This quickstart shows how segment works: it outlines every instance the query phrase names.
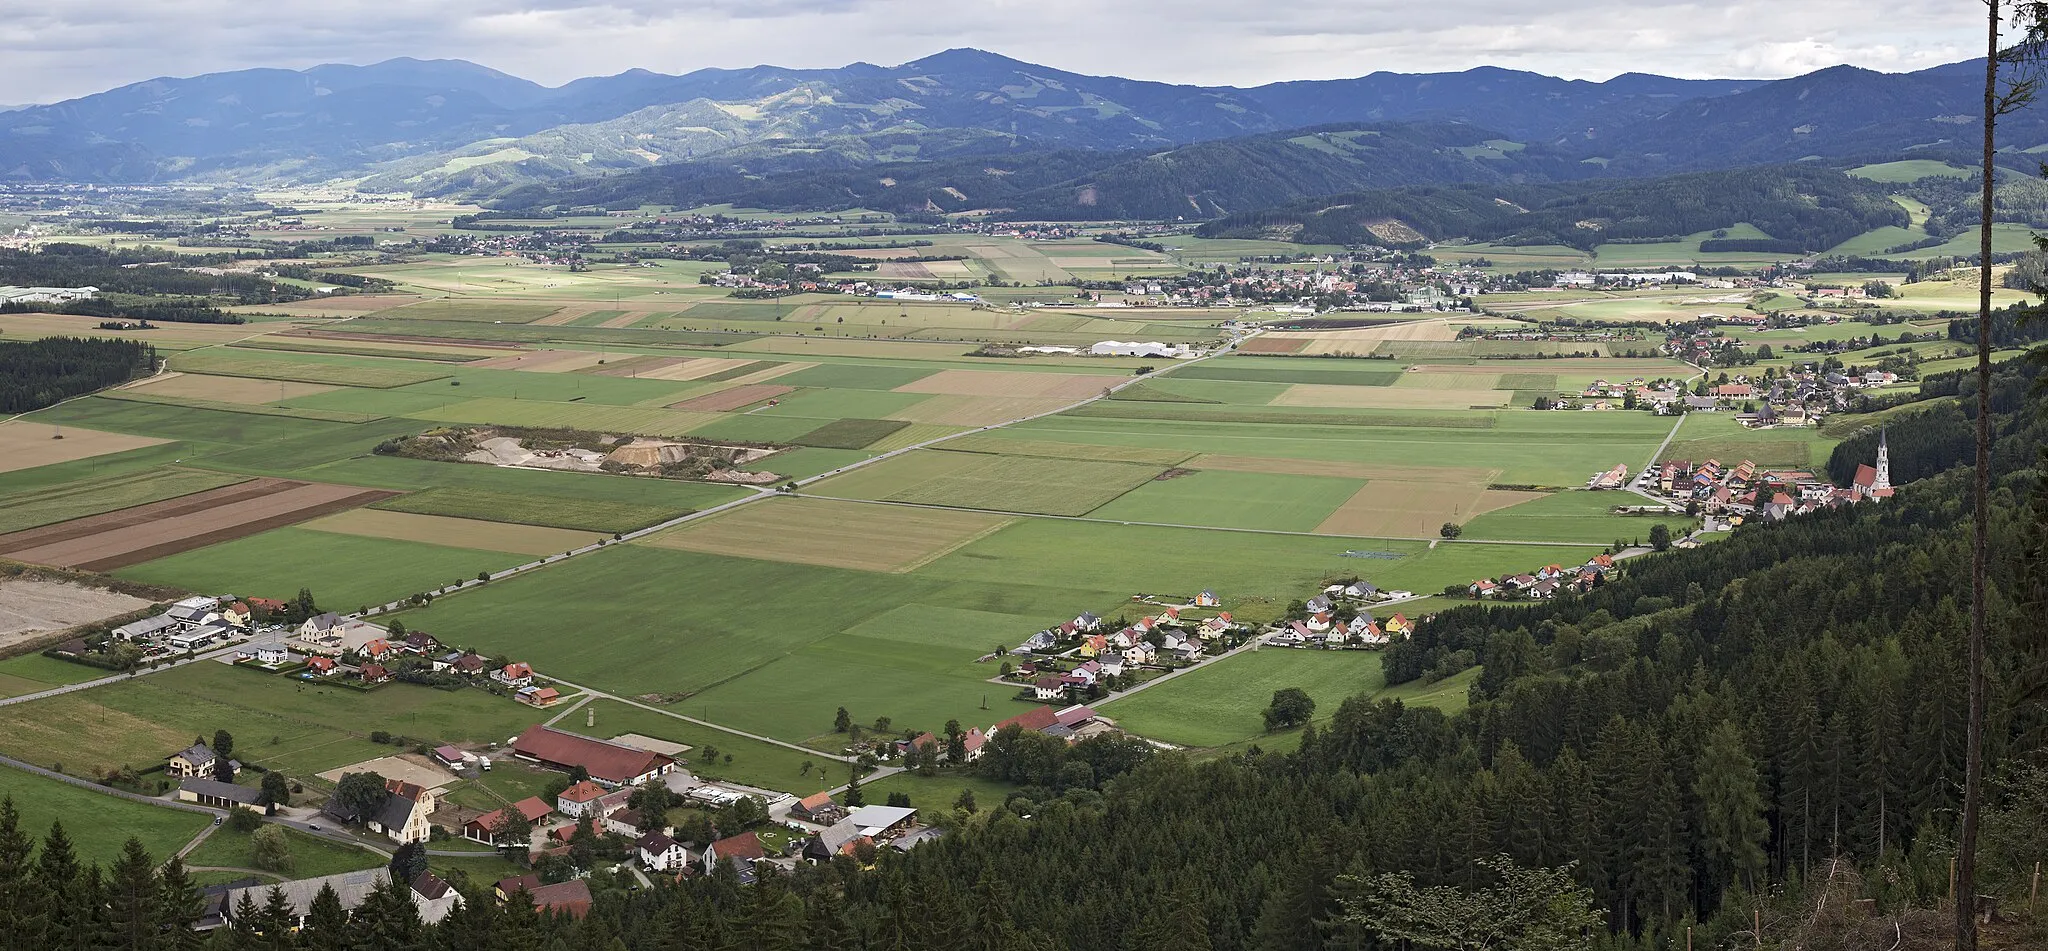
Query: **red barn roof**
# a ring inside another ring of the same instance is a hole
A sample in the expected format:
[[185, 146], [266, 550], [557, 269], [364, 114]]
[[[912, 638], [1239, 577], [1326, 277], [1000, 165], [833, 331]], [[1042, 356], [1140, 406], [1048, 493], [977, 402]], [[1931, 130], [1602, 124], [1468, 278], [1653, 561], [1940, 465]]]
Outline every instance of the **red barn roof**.
[[626, 784], [643, 775], [673, 764], [673, 759], [660, 754], [555, 730], [542, 725], [533, 725], [513, 741], [515, 754], [564, 768], [583, 767], [593, 779], [614, 784]]

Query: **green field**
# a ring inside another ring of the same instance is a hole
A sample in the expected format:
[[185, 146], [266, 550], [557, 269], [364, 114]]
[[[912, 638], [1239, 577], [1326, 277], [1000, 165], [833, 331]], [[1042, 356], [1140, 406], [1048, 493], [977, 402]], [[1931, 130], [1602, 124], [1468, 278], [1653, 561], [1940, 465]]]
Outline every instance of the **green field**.
[[1312, 531], [1365, 484], [1362, 480], [1319, 476], [1217, 471], [1198, 471], [1147, 482], [1088, 514], [1102, 519], [1284, 531]]
[[1646, 537], [1651, 525], [1664, 522], [1676, 536], [1689, 531], [1695, 521], [1679, 513], [1668, 516], [1621, 516], [1610, 514], [1613, 506], [1648, 504], [1642, 497], [1627, 493], [1574, 490], [1552, 493], [1539, 499], [1482, 515], [1466, 523], [1461, 538], [1547, 542], [1576, 542], [1606, 544], [1617, 538]]
[[812, 430], [790, 440], [800, 445], [821, 448], [862, 449], [912, 424], [896, 420], [843, 418]]
[[1343, 700], [1352, 696], [1377, 693], [1385, 687], [1379, 653], [1359, 651], [1317, 651], [1275, 648], [1243, 653], [1224, 660], [1210, 662], [1175, 679], [1098, 708], [1129, 732], [1185, 746], [1219, 747], [1264, 735], [1261, 713], [1277, 690], [1299, 686], [1316, 701], [1316, 719], [1332, 717]]
[[0, 495], [0, 533], [7, 533], [195, 493], [244, 481], [242, 477], [230, 474], [178, 468], [159, 468], [64, 484], [43, 489]]
[[118, 858], [128, 838], [137, 838], [154, 858], [166, 859], [212, 822], [206, 815], [137, 803], [11, 769], [0, 769], [0, 795], [11, 799], [19, 815], [19, 827], [39, 849], [53, 822], [60, 821], [81, 862], [111, 863]]
[[449, 373], [441, 367], [422, 367], [417, 362], [350, 356], [355, 363], [316, 361], [308, 354], [304, 360], [271, 359], [222, 349], [178, 353], [169, 359], [170, 368], [183, 372], [375, 388], [397, 387], [445, 378]]
[[[1154, 479], [1161, 472], [1153, 466], [1116, 462], [957, 454], [962, 461], [948, 459], [949, 467], [940, 474], [915, 477], [886, 496], [888, 500], [924, 504], [1058, 515], [1084, 515], [1118, 496]], [[872, 479], [888, 479], [895, 459], [877, 464]], [[901, 472], [913, 472], [915, 463], [907, 463]]]
[[973, 791], [976, 812], [986, 812], [1001, 807], [1015, 787], [962, 770], [948, 768], [929, 776], [913, 772], [903, 772], [862, 786], [864, 796], [872, 801], [885, 801], [890, 794], [900, 793], [909, 796], [911, 806], [924, 811], [944, 813], [952, 811], [963, 791]]
[[1824, 466], [1837, 440], [1819, 429], [1808, 427], [1747, 430], [1734, 420], [1732, 413], [1690, 413], [1659, 461], [1677, 460], [1702, 461], [1715, 458], [1727, 466], [1747, 460], [1762, 466], [1818, 469]]
[[[359, 870], [383, 867], [388, 860], [374, 852], [345, 845], [285, 827], [280, 827], [285, 834], [292, 863], [283, 873], [290, 878], [311, 878]], [[183, 861], [189, 866], [241, 868], [256, 868], [252, 833], [240, 833], [224, 826], [217, 829]]]
[[[584, 709], [557, 727], [606, 740], [630, 732], [691, 746], [681, 756], [694, 775], [805, 795], [846, 781], [848, 767], [827, 759], [704, 726], [661, 713], [601, 698], [584, 708], [595, 712], [596, 726], [587, 726]], [[702, 705], [687, 699], [664, 707], [679, 715], [702, 718]], [[707, 746], [719, 754], [716, 763], [706, 758]], [[802, 767], [807, 761], [813, 765], [808, 771]]]
[[1859, 166], [1847, 170], [1848, 175], [1887, 184], [1903, 184], [1930, 177], [1965, 179], [1975, 177], [1975, 171], [1938, 160], [1905, 160]]
[[231, 591], [246, 595], [289, 598], [302, 588], [310, 588], [323, 603], [348, 612], [364, 605], [377, 605], [476, 576], [481, 571], [496, 572], [530, 560], [527, 556], [287, 527], [138, 564], [115, 572], [120, 578], [199, 591]]
[[[545, 714], [478, 688], [448, 691], [394, 682], [371, 692], [317, 683], [206, 661], [100, 688], [0, 708], [0, 753], [88, 778], [119, 766], [148, 767], [190, 744], [193, 738], [226, 729], [236, 737], [235, 757], [302, 778], [320, 771], [398, 752], [395, 747], [370, 743], [366, 735], [375, 729], [434, 742], [502, 742]], [[145, 784], [163, 779], [146, 774]]]
[[377, 509], [611, 533], [629, 532], [686, 514], [691, 510], [596, 499], [581, 499], [558, 496], [523, 495], [466, 488], [436, 488], [388, 499], [370, 506]]

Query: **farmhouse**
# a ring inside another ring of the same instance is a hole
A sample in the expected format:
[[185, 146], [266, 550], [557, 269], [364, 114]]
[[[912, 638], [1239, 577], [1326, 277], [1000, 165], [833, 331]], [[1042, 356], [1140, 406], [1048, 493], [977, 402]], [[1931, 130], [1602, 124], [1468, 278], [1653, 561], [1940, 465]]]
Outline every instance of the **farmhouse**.
[[[340, 901], [343, 911], [351, 911], [365, 902], [373, 892], [385, 885], [389, 879], [387, 871], [381, 868], [273, 884], [269, 883], [230, 890], [221, 895], [220, 913], [223, 920], [232, 921], [235, 911], [245, 899], [262, 909], [273, 890], [281, 893], [289, 910], [290, 923], [295, 928], [303, 926], [315, 899], [323, 889], [330, 889]], [[435, 889], [431, 876], [423, 875], [409, 891], [423, 921], [430, 924], [439, 922], [461, 904], [461, 895], [444, 886]], [[431, 898], [421, 892], [422, 885], [439, 896]]]
[[605, 796], [605, 788], [587, 780], [572, 785], [557, 796], [556, 809], [563, 814], [575, 818], [581, 818], [587, 815], [594, 816], [600, 810], [599, 801]]
[[509, 815], [513, 816], [530, 830], [545, 820], [553, 811], [548, 805], [537, 797], [529, 797], [508, 807], [486, 813], [470, 820], [464, 827], [464, 837], [473, 841], [491, 845], [497, 844], [497, 834]]
[[680, 843], [662, 832], [651, 832], [639, 838], [635, 845], [642, 866], [652, 871], [667, 872], [681, 870], [688, 862], [688, 853]]
[[742, 883], [751, 883], [755, 877], [754, 862], [768, 857], [768, 852], [756, 833], [746, 832], [712, 842], [704, 851], [701, 869], [706, 874], [711, 873], [720, 862], [729, 863], [739, 875]]
[[210, 777], [214, 774], [218, 758], [214, 751], [205, 743], [195, 743], [194, 745], [169, 757], [166, 762], [165, 773], [169, 778], [178, 779], [200, 777]]
[[300, 625], [287, 645], [304, 653], [332, 657], [359, 650], [374, 641], [381, 641], [388, 633], [385, 629], [362, 621], [346, 619], [330, 612], [309, 619]]
[[589, 913], [592, 902], [588, 881], [580, 878], [527, 890], [527, 894], [538, 911], [580, 919]]
[[437, 806], [437, 796], [433, 791], [417, 785], [396, 780], [387, 780], [386, 787], [390, 794], [380, 812], [365, 819], [365, 824], [371, 831], [380, 832], [398, 843], [425, 842], [430, 838], [431, 828], [428, 818]]
[[559, 692], [554, 687], [543, 687], [530, 685], [520, 688], [515, 694], [515, 700], [533, 707], [546, 707], [554, 705], [561, 699]]
[[618, 744], [567, 733], [536, 724], [513, 740], [512, 749], [515, 755], [546, 767], [566, 771], [582, 767], [595, 782], [612, 787], [635, 785], [662, 776], [675, 769], [677, 763], [668, 756]]

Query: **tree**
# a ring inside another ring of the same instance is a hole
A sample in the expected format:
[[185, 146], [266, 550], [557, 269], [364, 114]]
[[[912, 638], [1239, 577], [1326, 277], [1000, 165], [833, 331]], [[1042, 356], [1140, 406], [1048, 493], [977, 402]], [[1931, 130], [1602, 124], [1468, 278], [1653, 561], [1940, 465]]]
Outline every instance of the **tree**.
[[162, 894], [154, 862], [139, 841], [131, 837], [126, 842], [121, 856], [110, 869], [108, 888], [110, 929], [116, 936], [115, 947], [140, 951], [154, 947], [164, 912], [162, 906]]
[[810, 771], [815, 767], [815, 763], [809, 759], [805, 759], [800, 765], [800, 776], [807, 776]]
[[310, 905], [302, 934], [309, 949], [340, 949], [346, 946], [348, 935], [348, 913], [330, 884], [323, 884]]
[[402, 845], [395, 851], [388, 864], [388, 870], [391, 875], [408, 883], [412, 882], [428, 870], [428, 858], [425, 846], [418, 842], [410, 842]]
[[502, 851], [515, 854], [526, 854], [531, 832], [531, 828], [517, 810], [508, 807], [499, 811], [499, 819], [491, 830], [493, 842]]
[[866, 805], [860, 782], [860, 767], [854, 766], [854, 773], [847, 786], [842, 798], [843, 805], [849, 808], [856, 808]]
[[977, 811], [977, 803], [972, 788], [963, 788], [959, 796], [954, 803], [954, 808], [959, 811], [971, 815]]
[[1700, 831], [1704, 849], [1720, 885], [1741, 881], [1744, 886], [1754, 888], [1767, 860], [1762, 848], [1769, 835], [1757, 766], [1747, 750], [1742, 730], [1735, 722], [1725, 720], [1709, 734], [1698, 759], [1694, 789], [1702, 811]]
[[1276, 691], [1263, 714], [1266, 728], [1268, 732], [1306, 722], [1312, 717], [1317, 703], [1300, 688], [1290, 687]]
[[234, 740], [232, 734], [221, 728], [213, 735], [212, 749], [220, 758], [225, 759], [231, 756], [234, 746]]
[[966, 747], [966, 735], [957, 719], [949, 719], [944, 728], [946, 755], [948, 762], [957, 764], [965, 762], [967, 754]]
[[1444, 522], [1440, 528], [1440, 536], [1446, 539], [1457, 539], [1462, 533], [1462, 526], [1454, 522]]
[[1655, 551], [1660, 552], [1668, 550], [1671, 544], [1671, 533], [1667, 524], [1659, 523], [1652, 526], [1648, 535], [1651, 548]]
[[1474, 890], [1445, 886], [1417, 887], [1407, 873], [1383, 874], [1367, 880], [1343, 877], [1362, 892], [1342, 899], [1344, 920], [1389, 943], [1406, 942], [1416, 947], [1449, 951], [1564, 951], [1586, 947], [1585, 933], [1602, 923], [1593, 905], [1592, 892], [1574, 882], [1569, 867], [1523, 869], [1504, 855], [1478, 860], [1477, 864], [1498, 879], [1498, 884]]
[[264, 774], [261, 784], [264, 804], [272, 806], [288, 805], [290, 796], [290, 781], [281, 771], [272, 770]]
[[848, 733], [852, 727], [851, 717], [847, 709], [842, 706], [837, 709], [834, 724], [834, 731], [838, 733]]
[[878, 735], [885, 735], [890, 733], [892, 728], [893, 722], [891, 717], [885, 716], [881, 716], [876, 719], [872, 727], [872, 731]]
[[293, 862], [285, 832], [281, 826], [270, 824], [257, 830], [251, 837], [253, 860], [258, 868], [278, 872], [287, 872], [291, 870]]
[[911, 799], [907, 792], [896, 791], [889, 793], [886, 802], [886, 806], [908, 808], [911, 806]]
[[390, 795], [383, 777], [375, 773], [362, 772], [344, 774], [336, 786], [335, 798], [345, 810], [359, 817], [370, 817], [376, 815], [382, 808]]
[[225, 824], [230, 831], [246, 834], [252, 833], [263, 825], [261, 817], [255, 810], [239, 806], [230, 809]]

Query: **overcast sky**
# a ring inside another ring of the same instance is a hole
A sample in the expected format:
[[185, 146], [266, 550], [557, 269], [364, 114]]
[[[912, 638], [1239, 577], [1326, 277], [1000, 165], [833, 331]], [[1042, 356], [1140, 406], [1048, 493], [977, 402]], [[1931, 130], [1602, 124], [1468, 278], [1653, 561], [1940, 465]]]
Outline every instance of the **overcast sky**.
[[1976, 0], [1726, 0], [1717, 3], [1668, 0], [1289, 0], [1283, 3], [1206, 0], [584, 0], [320, 0], [33, 0], [0, 0], [0, 103], [51, 102], [149, 78], [265, 66], [299, 68], [326, 62], [368, 63], [399, 56], [466, 59], [550, 85], [640, 67], [667, 73], [762, 64], [823, 68], [858, 61], [895, 65], [950, 47], [970, 46], [1077, 72], [1187, 83], [1249, 85], [1281, 80], [1350, 77], [1377, 71], [1441, 71], [1495, 65], [1592, 80], [1634, 70], [1686, 77], [1782, 77], [1841, 63], [1900, 72], [1970, 57], [1981, 42], [1982, 4]]

